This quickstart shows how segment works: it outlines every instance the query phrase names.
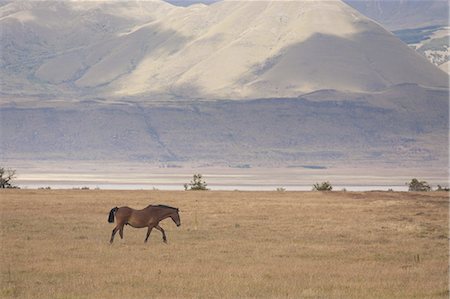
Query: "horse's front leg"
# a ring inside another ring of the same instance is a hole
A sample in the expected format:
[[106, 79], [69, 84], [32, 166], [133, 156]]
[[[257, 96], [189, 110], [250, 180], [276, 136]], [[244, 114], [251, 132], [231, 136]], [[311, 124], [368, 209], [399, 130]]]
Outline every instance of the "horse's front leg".
[[162, 227], [159, 226], [159, 224], [155, 226], [155, 228], [162, 232], [163, 238], [163, 242], [166, 243], [167, 243], [167, 239], [165, 233], [165, 232]]
[[120, 234], [121, 239], [123, 239], [123, 231], [125, 223], [124, 225], [123, 223], [120, 227], [119, 232], [119, 236]]
[[145, 241], [145, 243], [147, 242], [151, 232], [153, 228], [153, 225], [149, 225], [148, 228], [148, 229], [144, 243]]

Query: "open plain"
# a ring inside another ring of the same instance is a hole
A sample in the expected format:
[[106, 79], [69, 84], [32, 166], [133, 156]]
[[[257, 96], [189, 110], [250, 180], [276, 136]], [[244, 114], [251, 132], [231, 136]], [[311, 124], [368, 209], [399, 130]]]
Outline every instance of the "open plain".
[[[2, 190], [0, 194], [1, 204], [1, 273], [0, 298], [267, 298], [449, 298], [448, 256], [448, 192], [413, 193], [399, 192], [317, 192], [119, 191], [88, 190]], [[114, 226], [106, 221], [112, 207], [126, 205], [137, 209], [143, 208], [149, 204], [168, 204], [179, 208], [182, 224], [178, 229], [170, 219], [160, 222], [167, 234], [168, 244], [163, 244], [160, 232], [153, 230], [149, 243], [144, 244], [146, 229], [125, 228], [123, 241], [117, 235], [113, 245], [109, 244], [110, 233]]]

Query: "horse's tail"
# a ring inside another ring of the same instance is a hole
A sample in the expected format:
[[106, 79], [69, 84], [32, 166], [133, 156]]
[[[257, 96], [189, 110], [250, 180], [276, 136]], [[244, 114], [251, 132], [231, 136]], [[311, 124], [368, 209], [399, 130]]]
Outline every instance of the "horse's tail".
[[114, 216], [116, 212], [118, 209], [118, 207], [113, 207], [115, 208], [112, 208], [109, 214], [108, 221], [110, 223], [114, 223]]

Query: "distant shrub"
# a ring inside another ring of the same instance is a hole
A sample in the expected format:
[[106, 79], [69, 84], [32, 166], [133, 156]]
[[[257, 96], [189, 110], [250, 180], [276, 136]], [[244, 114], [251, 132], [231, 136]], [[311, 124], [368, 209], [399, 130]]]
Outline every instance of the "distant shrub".
[[450, 191], [450, 188], [448, 187], [442, 187], [441, 185], [437, 185], [437, 189], [434, 191]]
[[419, 181], [415, 178], [411, 180], [412, 181], [408, 184], [409, 188], [409, 191], [418, 192], [418, 191], [422, 192], [426, 191], [430, 191], [431, 189], [430, 185], [425, 181]]
[[332, 191], [332, 185], [327, 181], [328, 182], [317, 183], [313, 185], [313, 191]]
[[84, 187], [73, 187], [72, 190], [90, 190], [90, 188], [86, 186], [82, 186]]
[[184, 184], [184, 188], [186, 191], [189, 190], [209, 190], [206, 188], [207, 186], [206, 182], [202, 179], [202, 175], [200, 174], [195, 174], [194, 173], [193, 178], [189, 184]]
[[287, 190], [285, 188], [281, 187], [275, 189], [277, 190], [275, 191], [280, 192], [284, 192]]

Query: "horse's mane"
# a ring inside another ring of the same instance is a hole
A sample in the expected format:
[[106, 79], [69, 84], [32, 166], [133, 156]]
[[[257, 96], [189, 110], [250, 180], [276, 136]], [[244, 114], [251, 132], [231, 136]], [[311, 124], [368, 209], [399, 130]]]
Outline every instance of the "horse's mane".
[[180, 209], [173, 207], [165, 205], [161, 205], [161, 204], [159, 205], [150, 205], [151, 207], [155, 207], [164, 208], [173, 209], [177, 211]]

